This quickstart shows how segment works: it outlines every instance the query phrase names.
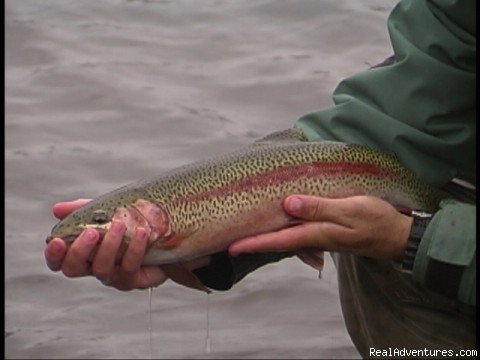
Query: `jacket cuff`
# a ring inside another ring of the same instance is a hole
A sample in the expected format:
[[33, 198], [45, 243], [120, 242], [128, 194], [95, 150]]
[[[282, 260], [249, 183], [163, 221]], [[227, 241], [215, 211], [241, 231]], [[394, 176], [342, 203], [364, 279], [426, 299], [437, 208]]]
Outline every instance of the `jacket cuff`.
[[434, 215], [421, 240], [415, 260], [412, 275], [415, 280], [421, 283], [431, 290], [451, 298], [455, 298], [467, 304], [474, 305], [476, 297], [476, 280], [475, 276], [476, 263], [475, 259], [476, 249], [476, 228], [475, 218], [476, 206], [459, 202], [449, 198], [440, 203], [440, 210]]

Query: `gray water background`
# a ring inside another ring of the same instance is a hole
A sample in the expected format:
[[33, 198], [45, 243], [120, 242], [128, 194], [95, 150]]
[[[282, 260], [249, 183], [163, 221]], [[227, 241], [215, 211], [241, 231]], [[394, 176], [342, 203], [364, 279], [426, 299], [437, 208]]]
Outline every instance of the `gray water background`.
[[152, 301], [152, 349], [149, 345], [149, 300], [147, 291], [122, 292], [105, 287], [94, 278], [70, 279], [48, 270], [43, 257], [44, 239], [56, 221], [49, 210], [56, 201], [96, 196], [125, 184], [188, 163], [237, 149], [270, 132], [290, 127], [304, 113], [331, 105], [331, 92], [342, 78], [365, 69], [391, 55], [385, 20], [396, 1], [369, 0], [227, 1], [43, 0], [7, 0], [5, 20], [6, 187], [5, 280], [5, 358], [149, 358], [151, 350], [154, 358], [359, 358], [344, 325], [339, 303], [335, 270], [328, 256], [322, 280], [318, 280], [317, 273], [294, 257], [254, 272], [228, 292], [214, 292], [209, 299], [210, 354], [205, 350], [207, 299], [205, 295], [169, 282], [154, 290]]

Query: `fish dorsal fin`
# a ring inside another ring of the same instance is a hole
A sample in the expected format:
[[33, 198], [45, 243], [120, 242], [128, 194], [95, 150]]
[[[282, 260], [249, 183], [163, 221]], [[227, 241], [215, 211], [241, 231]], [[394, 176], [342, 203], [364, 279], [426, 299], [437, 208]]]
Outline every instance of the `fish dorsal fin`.
[[278, 131], [271, 133], [260, 139], [255, 141], [252, 145], [256, 146], [268, 145], [282, 143], [307, 142], [308, 141], [307, 137], [301, 129], [297, 128], [292, 128], [290, 129]]

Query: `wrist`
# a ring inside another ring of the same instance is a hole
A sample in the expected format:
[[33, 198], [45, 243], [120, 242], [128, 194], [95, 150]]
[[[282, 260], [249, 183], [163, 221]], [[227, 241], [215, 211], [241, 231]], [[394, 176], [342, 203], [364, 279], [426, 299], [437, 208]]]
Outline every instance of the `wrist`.
[[428, 225], [432, 218], [433, 214], [420, 211], [411, 211], [410, 216], [410, 228], [408, 236], [404, 245], [404, 251], [399, 263], [398, 266], [401, 271], [409, 273], [412, 273], [414, 264], [418, 249], [419, 245]]
[[396, 251], [393, 255], [393, 260], [400, 262], [403, 260], [404, 256], [408, 243], [410, 232], [412, 227], [413, 217], [402, 214], [401, 213], [399, 222], [399, 226], [396, 231], [398, 238]]

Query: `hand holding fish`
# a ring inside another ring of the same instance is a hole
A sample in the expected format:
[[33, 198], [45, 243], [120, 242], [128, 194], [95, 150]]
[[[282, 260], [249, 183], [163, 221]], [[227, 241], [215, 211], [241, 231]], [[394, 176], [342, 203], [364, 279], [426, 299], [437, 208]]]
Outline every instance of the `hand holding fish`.
[[246, 238], [233, 243], [229, 248], [229, 254], [236, 255], [243, 253], [250, 253], [270, 251], [293, 251], [306, 248], [312, 248], [327, 251], [347, 252], [379, 259], [396, 260], [402, 260], [412, 222], [412, 218], [400, 213], [391, 204], [378, 198], [370, 196], [356, 196], [340, 199], [330, 199], [314, 196], [293, 195], [286, 198], [283, 203], [284, 210], [291, 215], [306, 221], [299, 225], [277, 231]]
[[[148, 244], [145, 229], [137, 228], [133, 238], [123, 256], [121, 264], [116, 265], [115, 260], [126, 229], [122, 222], [116, 222], [105, 235], [100, 245], [96, 248], [100, 238], [99, 233], [93, 229], [87, 229], [79, 235], [68, 249], [65, 242], [59, 238], [53, 239], [45, 248], [44, 253], [48, 267], [54, 271], [62, 271], [67, 277], [76, 277], [93, 275], [105, 285], [124, 291], [135, 289], [144, 289], [157, 286], [166, 281], [167, 277], [161, 268], [157, 266], [140, 266]], [[90, 199], [79, 199], [75, 201], [56, 203], [52, 209], [56, 218], [62, 219], [75, 210], [90, 201]], [[193, 269], [208, 264], [210, 258], [200, 258], [185, 264], [188, 268]], [[96, 253], [92, 262], [88, 260], [95, 251]]]

